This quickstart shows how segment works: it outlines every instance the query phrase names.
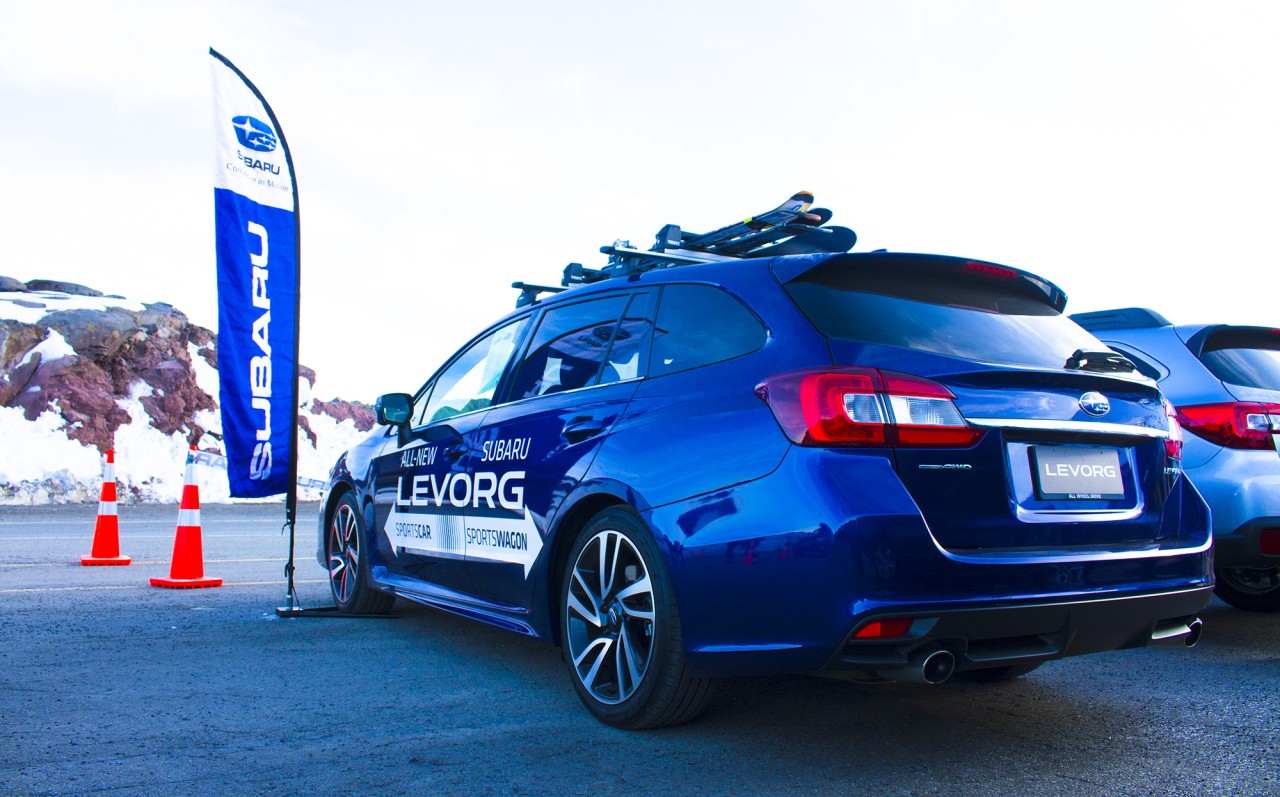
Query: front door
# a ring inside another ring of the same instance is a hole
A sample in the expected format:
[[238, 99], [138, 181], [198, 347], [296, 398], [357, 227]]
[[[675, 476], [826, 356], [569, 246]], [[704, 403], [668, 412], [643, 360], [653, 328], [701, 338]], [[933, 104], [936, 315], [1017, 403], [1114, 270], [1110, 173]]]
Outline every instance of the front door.
[[472, 592], [466, 565], [465, 515], [472, 500], [497, 488], [474, 478], [472, 469], [479, 430], [507, 364], [528, 321], [527, 316], [484, 335], [460, 353], [420, 393], [416, 400], [414, 425], [404, 445], [391, 444], [376, 463], [374, 535], [377, 557], [392, 573], [458, 592]]

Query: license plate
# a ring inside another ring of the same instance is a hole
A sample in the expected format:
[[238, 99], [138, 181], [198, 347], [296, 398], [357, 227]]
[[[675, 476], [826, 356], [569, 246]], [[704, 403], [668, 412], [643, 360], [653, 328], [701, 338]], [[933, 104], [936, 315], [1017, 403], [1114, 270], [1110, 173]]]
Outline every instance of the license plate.
[[1037, 495], [1041, 500], [1116, 500], [1125, 497], [1118, 453], [1115, 449], [1055, 446], [1038, 446], [1031, 449]]

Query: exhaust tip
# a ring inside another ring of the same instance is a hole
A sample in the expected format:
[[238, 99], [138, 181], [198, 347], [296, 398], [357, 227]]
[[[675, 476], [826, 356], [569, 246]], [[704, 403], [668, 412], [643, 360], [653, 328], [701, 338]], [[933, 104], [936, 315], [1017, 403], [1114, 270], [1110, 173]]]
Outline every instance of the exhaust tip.
[[1187, 648], [1194, 647], [1199, 641], [1201, 637], [1203, 629], [1203, 622], [1198, 617], [1188, 623], [1188, 632], [1184, 639], [1184, 643]]
[[1194, 618], [1185, 622], [1173, 622], [1156, 628], [1151, 634], [1151, 644], [1165, 646], [1183, 646], [1189, 648], [1195, 645], [1201, 637], [1203, 626], [1203, 622], [1198, 618]]
[[902, 682], [934, 685], [943, 683], [950, 679], [955, 670], [956, 662], [954, 654], [943, 648], [924, 651], [917, 651], [903, 668], [877, 671], [877, 675], [882, 678]]
[[948, 650], [937, 650], [924, 657], [919, 666], [922, 677], [925, 683], [932, 684], [941, 684], [950, 679], [955, 669], [955, 656]]

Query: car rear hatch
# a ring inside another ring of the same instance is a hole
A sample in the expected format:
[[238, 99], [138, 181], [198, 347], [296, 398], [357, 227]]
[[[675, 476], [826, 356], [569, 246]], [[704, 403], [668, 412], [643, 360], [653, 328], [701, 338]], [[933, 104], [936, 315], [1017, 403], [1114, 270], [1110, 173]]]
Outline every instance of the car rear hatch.
[[[775, 260], [775, 272], [806, 316], [828, 340], [835, 367], [881, 374], [880, 397], [888, 421], [916, 430], [935, 422], [966, 425], [973, 433], [961, 446], [943, 435], [897, 434], [884, 449], [922, 512], [938, 544], [951, 551], [986, 552], [1096, 548], [1157, 548], [1178, 534], [1177, 512], [1163, 512], [1177, 468], [1168, 456], [1181, 453], [1167, 407], [1153, 383], [1136, 373], [1132, 365], [1060, 313], [1067, 299], [1058, 287], [1024, 271], [958, 258], [872, 252], [793, 264]], [[933, 402], [913, 417], [912, 401]], [[946, 396], [960, 416], [947, 420]]]
[[1219, 444], [1234, 448], [1280, 450], [1280, 330], [1264, 327], [1217, 325], [1202, 328], [1186, 340], [1189, 349], [1237, 401], [1179, 407], [1180, 419], [1191, 431]]

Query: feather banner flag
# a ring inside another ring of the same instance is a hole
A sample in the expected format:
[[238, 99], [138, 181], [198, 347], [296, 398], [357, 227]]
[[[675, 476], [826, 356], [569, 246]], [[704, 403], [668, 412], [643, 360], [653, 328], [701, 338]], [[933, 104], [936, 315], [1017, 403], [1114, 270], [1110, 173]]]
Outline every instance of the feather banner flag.
[[228, 60], [211, 48], [214, 106], [215, 156], [215, 205], [218, 305], [218, 348], [219, 395], [230, 492], [233, 497], [259, 497], [286, 493], [295, 500], [299, 295], [299, 232], [296, 182], [290, 153], [276, 117], [258, 89]]

